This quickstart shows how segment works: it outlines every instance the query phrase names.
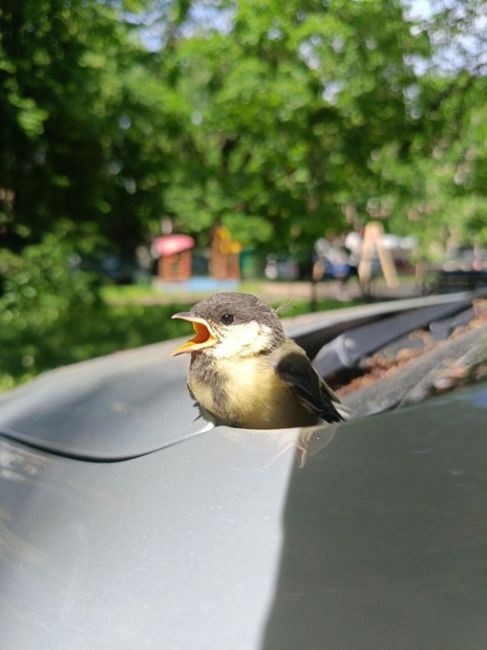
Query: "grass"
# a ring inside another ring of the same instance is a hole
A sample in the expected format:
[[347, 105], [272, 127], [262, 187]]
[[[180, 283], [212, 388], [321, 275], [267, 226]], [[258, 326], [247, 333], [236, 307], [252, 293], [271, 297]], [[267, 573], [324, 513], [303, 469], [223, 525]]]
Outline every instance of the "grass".
[[[169, 304], [174, 302], [176, 298], [180, 302], [187, 302], [193, 304], [208, 294], [196, 293], [182, 289], [177, 291], [165, 290], [148, 284], [132, 285], [109, 285], [102, 287], [101, 292], [102, 297], [108, 304]], [[279, 291], [273, 291], [272, 287], [292, 286], [299, 289], [299, 294], [307, 296], [310, 292], [310, 282], [295, 282], [282, 284], [256, 280], [240, 282], [238, 291], [260, 295], [264, 293], [272, 300], [273, 294], [279, 295]]]

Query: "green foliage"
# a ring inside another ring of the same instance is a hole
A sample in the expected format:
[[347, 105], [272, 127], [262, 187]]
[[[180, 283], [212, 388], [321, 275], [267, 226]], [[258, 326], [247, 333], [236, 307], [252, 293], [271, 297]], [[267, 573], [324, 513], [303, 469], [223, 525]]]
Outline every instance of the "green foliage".
[[267, 242], [286, 246], [294, 240], [310, 242], [330, 229], [340, 231], [345, 227], [343, 212], [344, 196], [356, 203], [358, 209], [364, 209], [370, 195], [377, 191], [381, 177], [368, 165], [373, 151], [408, 138], [417, 126], [407, 110], [405, 90], [416, 80], [411, 58], [430, 52], [425, 33], [413, 34], [399, 2], [353, 3], [335, 0], [325, 5], [321, 2], [239, 1], [229, 30], [224, 33], [199, 31], [179, 41], [170, 54], [173, 67], [180, 71], [174, 84], [184, 103], [192, 106], [191, 121], [185, 126], [188, 143], [181, 160], [183, 172], [178, 169], [168, 195], [168, 208], [181, 229], [207, 229], [212, 222], [232, 223], [246, 245]]
[[65, 238], [50, 234], [45, 236], [40, 244], [25, 247], [21, 255], [4, 250], [0, 254], [0, 273], [3, 280], [3, 293], [0, 298], [0, 366], [2, 373], [2, 388], [7, 388], [17, 380], [23, 380], [37, 373], [41, 369], [79, 356], [75, 342], [71, 340], [72, 350], [66, 351], [66, 344], [73, 331], [89, 327], [89, 319], [98, 304], [93, 278], [86, 274], [70, 270], [69, 263], [75, 252]]
[[62, 235], [46, 235], [39, 244], [25, 247], [21, 255], [4, 250], [0, 254], [0, 273], [3, 278], [3, 294], [0, 298], [0, 391], [9, 389], [47, 369], [112, 352], [118, 349], [132, 347], [161, 340], [183, 332], [182, 323], [170, 320], [173, 311], [187, 309], [188, 305], [144, 307], [140, 306], [109, 306], [99, 297], [97, 279], [89, 273], [73, 270], [70, 266], [78, 252], [69, 241], [69, 234], [64, 231]]
[[[487, 160], [485, 149], [487, 134], [487, 112], [483, 98], [487, 89], [486, 80], [482, 78], [475, 79], [467, 76], [441, 83], [436, 75], [424, 77], [418, 101], [428, 126], [416, 132], [410, 142], [410, 155], [405, 157], [397, 144], [384, 148], [376, 153], [372, 166], [382, 179], [381, 205], [387, 213], [389, 228], [401, 234], [417, 233], [425, 257], [440, 260], [445, 257], [446, 248], [461, 244], [487, 245]], [[438, 94], [442, 95], [442, 103], [438, 105]], [[463, 90], [459, 94], [459, 83]]]
[[177, 229], [196, 234], [201, 245], [208, 243], [214, 224], [225, 223], [244, 244], [256, 247], [308, 247], [317, 236], [363, 225], [369, 218], [384, 218], [389, 229], [421, 233], [426, 247], [438, 229], [465, 239], [473, 232], [485, 242], [482, 223], [485, 180], [485, 80], [483, 16], [485, 0], [440, 0], [425, 19], [412, 19], [400, 0], [347, 1], [241, 0], [233, 5], [225, 1], [185, 0], [5, 0], [0, 11], [0, 224], [6, 243], [19, 249], [26, 244], [21, 232], [37, 241], [60, 219], [96, 224], [112, 247], [130, 257], [137, 245], [158, 234], [161, 217], [172, 216]]
[[[167, 130], [175, 128], [174, 107], [169, 88], [156, 77], [152, 57], [138, 41], [130, 36], [130, 25], [119, 19], [125, 9], [123, 3], [92, 0], [5, 0], [0, 8], [0, 185], [0, 225], [7, 243], [19, 249], [25, 243], [18, 238], [19, 229], [26, 228], [35, 242], [59, 220], [68, 219], [81, 223], [95, 223], [113, 247], [129, 255], [161, 216], [163, 207], [160, 185], [166, 172]], [[132, 11], [142, 4], [131, 2]]]

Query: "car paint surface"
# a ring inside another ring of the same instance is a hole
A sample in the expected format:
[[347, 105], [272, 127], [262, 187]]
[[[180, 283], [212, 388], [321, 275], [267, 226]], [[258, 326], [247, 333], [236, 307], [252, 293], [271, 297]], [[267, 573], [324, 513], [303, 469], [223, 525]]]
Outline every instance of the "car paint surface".
[[123, 462], [100, 463], [61, 458], [3, 438], [0, 448], [0, 647], [30, 649], [86, 648], [257, 649], [318, 648], [351, 649], [403, 648], [484, 649], [487, 632], [487, 591], [485, 587], [487, 556], [487, 386], [481, 385], [404, 410], [340, 424], [324, 446], [308, 456], [303, 469], [296, 465], [294, 447], [298, 431], [266, 433], [218, 427], [154, 453]]
[[0, 648], [114, 648], [255, 647], [272, 591], [279, 556], [280, 520], [293, 451], [282, 452], [278, 441], [262, 436], [241, 437], [240, 433], [215, 430], [164, 450], [129, 461], [109, 464], [85, 462], [48, 455], [4, 440], [0, 448], [0, 585]]

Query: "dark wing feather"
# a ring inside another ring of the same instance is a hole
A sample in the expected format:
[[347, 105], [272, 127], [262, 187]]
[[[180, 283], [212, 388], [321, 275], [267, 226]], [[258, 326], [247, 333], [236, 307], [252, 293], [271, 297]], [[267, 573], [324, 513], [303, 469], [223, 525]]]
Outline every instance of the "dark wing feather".
[[289, 352], [280, 359], [275, 369], [279, 376], [292, 387], [307, 410], [317, 414], [328, 422], [337, 422], [344, 419], [344, 410], [339, 404], [339, 399], [318, 375], [313, 368], [307, 357], [298, 352]]

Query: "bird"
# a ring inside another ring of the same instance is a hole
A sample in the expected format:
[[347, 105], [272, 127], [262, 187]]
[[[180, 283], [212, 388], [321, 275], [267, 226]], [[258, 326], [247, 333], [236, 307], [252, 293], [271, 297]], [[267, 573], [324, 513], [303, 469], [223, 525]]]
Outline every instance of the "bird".
[[286, 335], [277, 313], [263, 301], [254, 295], [245, 293], [226, 292], [212, 295], [195, 304], [190, 311], [175, 314], [171, 317], [191, 322], [196, 335], [173, 351], [172, 356], [187, 353], [191, 355], [187, 384], [190, 395], [198, 405], [202, 416], [214, 423], [251, 429], [271, 429], [308, 426], [325, 422], [338, 422], [347, 418], [347, 412], [334, 392], [315, 371], [304, 349]]

